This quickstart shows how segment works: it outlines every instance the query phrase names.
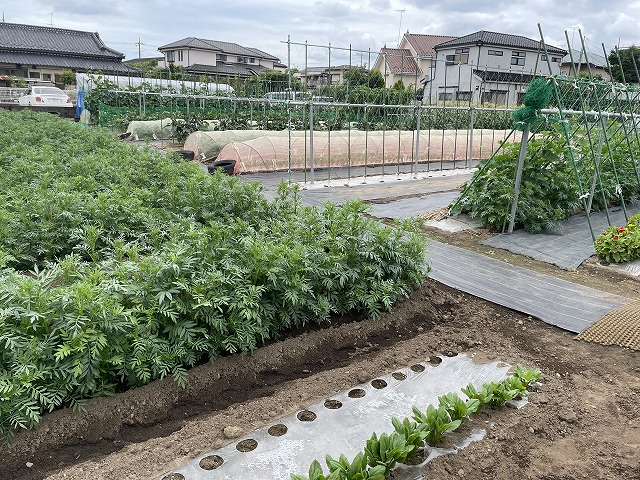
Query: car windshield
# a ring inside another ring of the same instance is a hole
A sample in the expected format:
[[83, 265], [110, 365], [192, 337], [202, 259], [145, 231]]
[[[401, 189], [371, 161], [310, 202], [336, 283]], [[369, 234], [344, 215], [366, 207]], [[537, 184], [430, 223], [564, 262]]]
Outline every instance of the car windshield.
[[34, 88], [33, 90], [35, 94], [54, 95], [66, 95], [63, 91], [58, 88], [54, 87], [37, 87], [39, 88]]

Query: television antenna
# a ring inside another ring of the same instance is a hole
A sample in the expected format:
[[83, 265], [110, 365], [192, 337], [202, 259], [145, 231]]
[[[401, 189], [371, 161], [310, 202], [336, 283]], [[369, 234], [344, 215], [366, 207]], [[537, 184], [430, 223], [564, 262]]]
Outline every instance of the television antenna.
[[401, 32], [402, 26], [401, 28], [402, 23], [402, 19], [403, 13], [407, 10], [405, 9], [397, 9], [396, 12], [400, 12], [400, 17], [399, 28], [398, 39], [397, 44], [398, 42], [398, 48], [400, 45], [400, 38]]

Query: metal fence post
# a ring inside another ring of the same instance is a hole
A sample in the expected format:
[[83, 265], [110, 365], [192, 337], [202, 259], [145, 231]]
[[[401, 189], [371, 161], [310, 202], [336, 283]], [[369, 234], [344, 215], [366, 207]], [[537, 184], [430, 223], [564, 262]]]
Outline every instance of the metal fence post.
[[509, 234], [513, 233], [515, 222], [515, 217], [517, 210], [517, 205], [520, 191], [520, 187], [524, 162], [526, 154], [530, 128], [529, 124], [526, 124], [522, 135], [521, 144], [518, 161], [516, 177], [514, 189], [514, 194], [509, 221], [508, 232]]
[[467, 138], [468, 148], [467, 153], [467, 157], [465, 163], [465, 168], [469, 168], [469, 162], [473, 160], [473, 138], [475, 119], [476, 112], [474, 106], [470, 106], [470, 114], [469, 129]]
[[415, 167], [414, 178], [417, 178], [418, 169], [419, 155], [420, 152], [419, 147], [420, 143], [421, 121], [421, 104], [418, 104], [417, 107], [416, 131], [415, 150], [415, 154], [414, 163]]
[[310, 167], [310, 182], [313, 186], [314, 182], [314, 135], [313, 112], [314, 108], [313, 103], [309, 103], [309, 131], [310, 139], [309, 137]]

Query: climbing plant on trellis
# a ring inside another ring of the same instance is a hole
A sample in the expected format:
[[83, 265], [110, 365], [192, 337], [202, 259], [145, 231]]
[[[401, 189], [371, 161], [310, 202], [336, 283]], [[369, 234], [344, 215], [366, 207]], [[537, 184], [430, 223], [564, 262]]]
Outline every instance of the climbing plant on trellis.
[[[640, 197], [640, 175], [638, 164], [640, 160], [640, 88], [636, 85], [604, 81], [593, 75], [581, 33], [582, 49], [581, 57], [587, 66], [586, 74], [579, 75], [573, 59], [571, 76], [538, 77], [531, 82], [524, 100], [525, 106], [514, 113], [514, 128], [510, 137], [515, 139], [517, 130], [522, 131], [521, 143], [503, 143], [489, 159], [481, 164], [473, 178], [464, 186], [462, 195], [451, 206], [452, 212], [465, 211], [479, 217], [492, 228], [511, 232], [515, 226], [521, 226], [535, 233], [553, 226], [557, 221], [579, 211], [586, 212], [593, 240], [598, 233], [593, 231], [590, 215], [594, 210], [603, 210], [611, 226], [610, 208], [621, 207], [627, 220], [629, 206]], [[542, 39], [540, 52], [546, 55], [546, 47]]]

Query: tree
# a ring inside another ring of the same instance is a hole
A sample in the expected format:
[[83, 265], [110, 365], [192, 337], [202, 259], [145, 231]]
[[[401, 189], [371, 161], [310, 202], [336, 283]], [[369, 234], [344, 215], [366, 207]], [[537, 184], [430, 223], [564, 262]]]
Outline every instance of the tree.
[[[299, 78], [293, 76], [295, 70], [288, 70], [284, 72], [272, 70], [264, 70], [255, 78], [250, 78], [247, 82], [256, 89], [255, 90], [254, 94], [260, 96], [268, 92], [279, 92], [286, 91], [290, 89], [294, 91], [301, 91], [303, 88], [302, 84]], [[291, 74], [291, 81], [289, 84], [289, 76]]]
[[[608, 57], [609, 62], [611, 65], [613, 79], [618, 82], [631, 83], [639, 83], [637, 72], [640, 71], [640, 48], [633, 45], [627, 48], [611, 51]], [[620, 67], [622, 64], [622, 70]]]
[[76, 82], [76, 75], [73, 71], [66, 69], [68, 70], [63, 70], [60, 75], [61, 82], [62, 82], [64, 86], [70, 85], [74, 85]]
[[344, 72], [344, 83], [349, 85], [350, 87], [361, 86], [367, 86], [371, 88], [383, 88], [385, 85], [384, 79], [380, 71], [377, 70], [371, 71], [364, 67], [352, 67]]

